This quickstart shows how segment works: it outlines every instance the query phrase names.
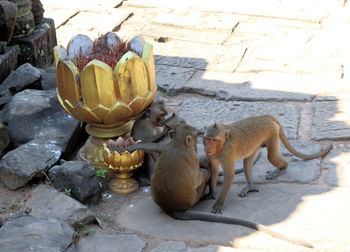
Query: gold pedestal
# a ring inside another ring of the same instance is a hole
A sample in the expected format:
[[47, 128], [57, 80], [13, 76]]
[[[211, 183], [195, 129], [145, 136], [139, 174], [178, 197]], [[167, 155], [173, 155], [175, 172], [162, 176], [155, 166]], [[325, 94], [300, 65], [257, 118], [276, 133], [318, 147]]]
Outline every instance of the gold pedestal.
[[139, 184], [136, 180], [131, 178], [132, 174], [133, 173], [127, 172], [123, 173], [119, 173], [117, 172], [115, 176], [116, 176], [116, 178], [112, 180], [109, 186], [112, 191], [119, 194], [126, 194], [134, 192], [139, 188]]

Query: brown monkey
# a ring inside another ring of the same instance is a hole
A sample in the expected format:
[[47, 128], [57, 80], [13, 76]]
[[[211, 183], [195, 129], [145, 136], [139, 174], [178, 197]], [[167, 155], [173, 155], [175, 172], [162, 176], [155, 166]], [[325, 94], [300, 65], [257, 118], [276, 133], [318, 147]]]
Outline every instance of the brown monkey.
[[[167, 115], [167, 111], [165, 107], [164, 102], [161, 98], [156, 96], [155, 100], [153, 102], [144, 112], [142, 116], [135, 121], [133, 127], [131, 131], [131, 135], [135, 141], [139, 140], [143, 143], [151, 142], [153, 138], [162, 133], [165, 120], [165, 116]], [[144, 164], [136, 172], [136, 176], [139, 176], [139, 181], [142, 186], [149, 185], [151, 177], [153, 173], [153, 168], [158, 154], [154, 153], [146, 153], [144, 160]]]
[[332, 149], [331, 145], [321, 152], [311, 155], [305, 155], [296, 151], [291, 145], [284, 133], [282, 128], [277, 119], [270, 115], [264, 115], [262, 116], [250, 117], [227, 125], [223, 124], [215, 123], [206, 128], [203, 140], [207, 156], [211, 163], [213, 168], [211, 180], [211, 193], [215, 194], [218, 167], [220, 162], [224, 171], [224, 183], [219, 197], [213, 207], [212, 213], [221, 213], [226, 197], [230, 189], [234, 176], [234, 162], [240, 159], [244, 159], [244, 171], [247, 182], [246, 186], [241, 191], [240, 196], [243, 197], [249, 192], [259, 190], [253, 185], [252, 176], [252, 169], [255, 157], [260, 147], [267, 147], [268, 155], [268, 159], [277, 169], [267, 174], [265, 179], [272, 179], [282, 174], [287, 168], [288, 164], [283, 158], [280, 153], [280, 140], [292, 154], [306, 160], [324, 156]]
[[213, 214], [194, 211], [189, 210], [198, 202], [203, 195], [206, 186], [210, 178], [210, 171], [200, 168], [197, 153], [197, 132], [192, 126], [186, 125], [179, 125], [175, 131], [173, 137], [163, 150], [155, 165], [155, 172], [151, 181], [151, 191], [152, 197], [156, 204], [166, 213], [176, 219], [183, 220], [198, 220], [212, 222], [231, 224], [236, 224], [251, 228], [256, 230], [265, 232], [277, 238], [283, 239], [296, 244], [312, 248], [312, 245], [295, 239], [291, 239], [284, 236], [271, 230], [265, 226], [240, 219], [221, 216]]

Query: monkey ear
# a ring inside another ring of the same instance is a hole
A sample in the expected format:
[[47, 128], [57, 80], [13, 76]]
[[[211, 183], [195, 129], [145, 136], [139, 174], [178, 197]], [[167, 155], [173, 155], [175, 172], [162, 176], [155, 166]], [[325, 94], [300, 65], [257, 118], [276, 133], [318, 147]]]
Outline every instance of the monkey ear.
[[151, 116], [151, 111], [153, 111], [149, 108], [148, 108], [146, 109], [145, 110], [145, 116], [146, 118], [150, 118]]
[[186, 145], [191, 145], [193, 140], [192, 136], [188, 135], [187, 137], [186, 135], [185, 141]]

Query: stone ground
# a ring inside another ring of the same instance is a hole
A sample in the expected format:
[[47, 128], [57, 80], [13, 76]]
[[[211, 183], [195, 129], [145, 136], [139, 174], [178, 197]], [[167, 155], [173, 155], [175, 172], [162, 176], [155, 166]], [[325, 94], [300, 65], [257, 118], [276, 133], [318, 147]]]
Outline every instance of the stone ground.
[[[264, 149], [254, 171], [254, 178], [261, 192], [249, 194], [246, 198], [239, 198], [238, 194], [244, 183], [243, 174], [237, 175], [224, 208], [224, 215], [245, 219], [263, 224], [278, 232], [310, 242], [316, 247], [315, 251], [350, 251], [350, 154], [350, 37], [345, 34], [350, 28], [350, 4], [345, 0], [311, 0], [307, 1], [283, 0], [179, 1], [151, 0], [147, 1], [135, 0], [123, 1], [119, 0], [92, 1], [42, 0], [46, 17], [54, 18], [58, 44], [66, 46], [72, 35], [79, 33], [95, 38], [100, 34], [113, 30], [126, 40], [140, 33], [154, 47], [157, 85], [170, 110], [177, 112], [190, 124], [202, 131], [204, 126], [214, 121], [231, 122], [248, 116], [269, 113], [277, 117], [296, 148], [305, 153], [311, 153], [330, 143], [334, 144], [334, 149], [325, 158], [308, 161], [302, 161], [282, 150], [290, 165], [287, 173], [272, 181], [265, 181], [264, 174], [273, 167], [267, 162]], [[115, 195], [106, 188], [102, 202], [90, 208], [103, 220], [104, 229], [94, 226], [96, 234], [80, 239], [77, 251], [298, 251], [308, 250], [243, 227], [192, 221], [188, 222], [176, 221], [162, 213], [152, 201], [148, 187], [130, 195]], [[23, 201], [31, 188], [27, 187], [11, 193], [1, 185], [1, 199], [10, 206], [12, 200]], [[205, 201], [196, 206], [196, 210], [209, 212], [214, 201]], [[0, 209], [4, 214], [17, 206]]]

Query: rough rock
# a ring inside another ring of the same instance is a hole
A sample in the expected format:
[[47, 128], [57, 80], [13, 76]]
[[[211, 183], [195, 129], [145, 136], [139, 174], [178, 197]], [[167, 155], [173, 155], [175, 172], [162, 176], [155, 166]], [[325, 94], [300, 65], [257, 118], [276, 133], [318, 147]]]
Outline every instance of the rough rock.
[[36, 187], [31, 193], [31, 197], [26, 201], [26, 206], [31, 208], [32, 210], [30, 214], [35, 217], [48, 218], [56, 218], [60, 220], [65, 221], [74, 227], [79, 226], [79, 223], [83, 223], [88, 224], [96, 221], [96, 218], [91, 211], [91, 210], [79, 202], [63, 193], [48, 185], [41, 184]]
[[57, 45], [55, 26], [53, 20], [49, 18], [43, 18], [42, 22], [35, 26], [35, 30], [33, 34], [29, 36], [21, 38], [12, 39], [11, 44], [18, 46], [19, 51], [18, 62], [20, 66], [20, 64], [29, 63], [36, 67], [44, 68], [52, 65], [54, 61], [53, 47]]
[[8, 146], [9, 142], [9, 137], [7, 128], [4, 124], [0, 124], [0, 154], [1, 156], [3, 152], [6, 147]]
[[72, 161], [67, 161], [61, 165], [52, 167], [49, 171], [49, 177], [51, 182], [54, 187], [60, 191], [65, 191], [63, 190], [67, 188], [71, 189], [71, 196], [77, 200], [84, 204], [97, 204], [101, 198], [102, 186], [98, 179], [97, 179], [94, 167], [88, 162]]
[[78, 136], [80, 132], [80, 122], [69, 115], [61, 106], [58, 101], [56, 94], [56, 90], [51, 89], [46, 91], [27, 89], [15, 95], [9, 105], [8, 120], [9, 120], [8, 125], [10, 135], [11, 145], [18, 146], [31, 140], [40, 138], [44, 142], [50, 142], [50, 144], [61, 146], [63, 154], [72, 150], [70, 149], [75, 147], [75, 140]]
[[15, 190], [23, 186], [34, 177], [37, 175], [43, 175], [42, 173], [47, 171], [51, 167], [58, 161], [61, 155], [61, 149], [59, 146], [49, 143], [38, 143], [37, 141], [33, 140], [9, 152], [1, 159], [0, 164], [0, 178], [5, 185], [11, 190]]
[[42, 69], [42, 77], [40, 83], [41, 81], [41, 89], [45, 90], [54, 89], [57, 87], [56, 84], [56, 71], [55, 67], [48, 67], [50, 68]]
[[179, 108], [179, 115], [186, 119], [187, 123], [195, 127], [202, 132], [204, 131], [204, 127], [214, 122], [229, 123], [243, 119], [249, 116], [255, 116], [265, 114], [271, 114], [277, 118], [282, 126], [286, 134], [289, 139], [296, 139], [300, 116], [300, 108], [298, 105], [288, 104], [275, 104], [264, 102], [256, 102], [252, 103], [248, 102], [232, 101], [218, 101], [206, 98], [184, 98]]
[[[12, 96], [10, 91], [8, 90], [5, 91], [0, 93], [0, 109], [2, 109], [12, 100]], [[2, 121], [1, 119], [2, 122], [6, 121], [8, 124], [8, 120], [3, 118], [4, 117], [1, 117]], [[6, 111], [1, 111], [2, 114], [6, 114], [7, 112], [7, 108]]]
[[3, 91], [8, 90], [13, 94], [17, 93], [25, 89], [31, 88], [36, 89], [40, 89], [40, 84], [41, 72], [30, 64], [29, 63], [25, 63], [19, 67], [6, 78], [0, 86], [0, 93], [5, 92]]
[[185, 251], [188, 252], [216, 252], [220, 251], [225, 252], [261, 252], [261, 250], [246, 249], [242, 249], [227, 247], [215, 245], [211, 245], [209, 246], [208, 246], [200, 248], [190, 248]]
[[[17, 52], [14, 46], [10, 46], [12, 47], [6, 47], [5, 49], [5, 53], [1, 55], [0, 56], [0, 83], [13, 71], [16, 69], [18, 63], [17, 56]], [[1, 84], [0, 86], [1, 88]]]
[[15, 25], [17, 17], [17, 8], [15, 4], [10, 2], [11, 1], [1, 1], [0, 4], [0, 41], [4, 41], [7, 43], [9, 43], [12, 37], [13, 32]]
[[84, 238], [80, 240], [77, 246], [77, 252], [93, 252], [97, 251], [102, 252], [108, 252], [112, 250], [116, 252], [132, 251], [133, 252], [141, 252], [145, 246], [145, 242], [143, 241], [137, 236], [133, 234], [131, 235], [114, 235], [100, 234], [97, 234]]
[[0, 251], [7, 251], [17, 252], [26, 251], [37, 251], [60, 252], [74, 252], [75, 247], [73, 240], [74, 229], [65, 222], [54, 218], [43, 218], [26, 215], [20, 215], [15, 218], [11, 218], [0, 228]]

